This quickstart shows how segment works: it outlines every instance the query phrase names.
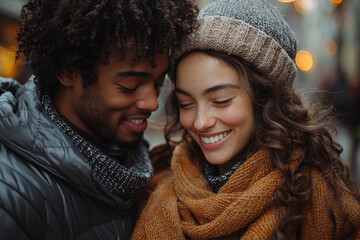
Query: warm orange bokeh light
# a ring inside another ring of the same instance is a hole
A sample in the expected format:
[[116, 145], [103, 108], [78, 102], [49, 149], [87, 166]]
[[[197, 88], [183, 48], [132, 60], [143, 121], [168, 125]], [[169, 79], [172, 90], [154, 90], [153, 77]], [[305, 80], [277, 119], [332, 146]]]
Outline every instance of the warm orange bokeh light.
[[331, 56], [336, 54], [337, 50], [337, 44], [334, 39], [330, 38], [325, 38], [322, 43], [322, 46], [325, 52], [329, 55], [331, 55]]
[[342, 0], [328, 0], [334, 5], [338, 5], [342, 3]]
[[314, 59], [311, 53], [305, 50], [301, 50], [297, 53], [296, 58], [296, 63], [299, 69], [303, 71], [309, 71], [314, 65]]
[[297, 0], [294, 2], [294, 6], [297, 12], [298, 11], [300, 13], [305, 14], [311, 10], [315, 7], [315, 2], [312, 0]]
[[6, 77], [15, 78], [22, 72], [24, 68], [24, 64], [16, 64], [15, 61], [17, 47], [16, 35], [18, 28], [18, 23], [13, 21], [4, 21], [0, 23], [0, 32], [1, 36], [0, 47], [0, 76]]
[[13, 78], [17, 76], [19, 70], [19, 66], [15, 64], [16, 48], [14, 47], [7, 48], [3, 47], [0, 46], [0, 75], [5, 77], [9, 77]]

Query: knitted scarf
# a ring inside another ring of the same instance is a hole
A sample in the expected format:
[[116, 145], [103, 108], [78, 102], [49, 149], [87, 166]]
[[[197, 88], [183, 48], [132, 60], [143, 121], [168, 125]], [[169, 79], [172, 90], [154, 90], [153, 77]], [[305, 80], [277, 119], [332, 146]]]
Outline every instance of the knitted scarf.
[[[284, 178], [280, 171], [271, 164], [268, 150], [260, 150], [239, 167], [217, 194], [211, 191], [206, 180], [203, 176], [200, 159], [190, 158], [188, 154], [188, 148], [186, 144], [181, 144], [175, 149], [171, 167], [174, 174], [165, 174], [167, 177], [159, 181], [158, 187], [151, 196], [139, 219], [131, 239], [247, 239], [270, 239], [277, 225], [275, 214], [270, 205], [274, 193], [284, 182]], [[302, 233], [302, 239], [330, 239], [333, 229], [325, 207], [325, 199], [322, 194], [327, 194], [328, 190], [325, 182], [321, 180], [320, 176], [314, 172], [314, 179], [317, 179], [313, 196], [315, 203], [310, 205], [306, 209], [307, 213]], [[344, 203], [346, 203], [345, 209], [349, 211], [349, 218], [354, 225], [360, 228], [360, 208], [356, 200], [346, 197]], [[290, 169], [295, 172], [300, 162], [295, 160], [290, 163]], [[335, 220], [342, 226], [348, 229], [349, 225], [343, 224], [340, 218]]]
[[60, 114], [55, 108], [52, 103], [49, 95], [44, 94], [42, 101], [43, 106], [46, 113], [63, 132], [65, 132], [84, 156], [84, 160], [88, 162], [91, 168], [94, 177], [94, 181], [99, 181], [113, 194], [120, 198], [124, 205], [131, 205], [135, 200], [139, 193], [152, 177], [153, 171], [149, 155], [147, 146], [144, 141], [140, 141], [131, 153], [131, 167], [127, 168], [120, 163], [122, 159], [114, 159], [110, 157], [105, 153], [101, 152], [98, 148], [90, 144], [73, 130], [64, 120]]

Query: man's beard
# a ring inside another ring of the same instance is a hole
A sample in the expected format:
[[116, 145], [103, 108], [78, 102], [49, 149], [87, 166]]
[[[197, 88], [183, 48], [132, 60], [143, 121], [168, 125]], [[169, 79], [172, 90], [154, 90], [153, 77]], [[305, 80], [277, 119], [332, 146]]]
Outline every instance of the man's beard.
[[115, 144], [122, 148], [133, 148], [142, 140], [143, 136], [144, 133], [138, 133], [139, 136], [132, 140], [126, 140], [114, 134], [111, 134], [108, 139], [111, 143]]
[[[108, 112], [100, 107], [102, 103], [98, 101], [98, 99], [92, 95], [90, 91], [84, 91], [83, 95], [80, 98], [82, 107], [79, 110], [82, 117], [83, 122], [96, 134], [98, 139], [104, 143], [110, 146], [115, 145], [122, 148], [132, 148], [136, 146], [140, 142], [143, 137], [143, 133], [135, 133], [131, 140], [126, 139], [117, 133], [115, 129], [110, 128], [106, 125], [109, 121], [110, 116]], [[131, 114], [132, 115], [142, 115], [146, 116], [150, 114], [147, 112], [139, 112]], [[118, 120], [118, 125], [124, 120], [131, 115], [126, 115], [127, 116], [122, 116], [122, 118]]]

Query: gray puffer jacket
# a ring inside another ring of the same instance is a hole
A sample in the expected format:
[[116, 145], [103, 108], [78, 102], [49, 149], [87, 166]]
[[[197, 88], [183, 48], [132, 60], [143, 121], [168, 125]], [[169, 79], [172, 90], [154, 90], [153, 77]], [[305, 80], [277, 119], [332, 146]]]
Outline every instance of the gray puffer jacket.
[[32, 80], [23, 86], [13, 80], [0, 78], [0, 240], [45, 239], [54, 240], [59, 239], [129, 239], [134, 226], [135, 210], [132, 203], [134, 199], [124, 199], [110, 191], [94, 173], [93, 167], [84, 159], [84, 155], [69, 138], [39, 107], [39, 97], [36, 93], [36, 86]]

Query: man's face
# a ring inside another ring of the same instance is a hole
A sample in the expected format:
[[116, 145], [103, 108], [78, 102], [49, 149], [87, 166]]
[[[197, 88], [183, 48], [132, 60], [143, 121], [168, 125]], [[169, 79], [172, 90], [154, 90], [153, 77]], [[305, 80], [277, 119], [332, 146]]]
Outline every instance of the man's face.
[[142, 59], [131, 67], [132, 57], [131, 51], [123, 61], [117, 61], [110, 55], [108, 65], [101, 63], [96, 67], [97, 81], [83, 89], [80, 73], [75, 75], [71, 105], [71, 114], [66, 117], [74, 124], [100, 140], [113, 141], [123, 146], [131, 146], [140, 140], [147, 126], [147, 120], [153, 111], [157, 110], [159, 105], [157, 99], [161, 87], [164, 81], [169, 65], [168, 51], [164, 51], [162, 54], [158, 53], [155, 57], [157, 68], [152, 68], [149, 59]]

